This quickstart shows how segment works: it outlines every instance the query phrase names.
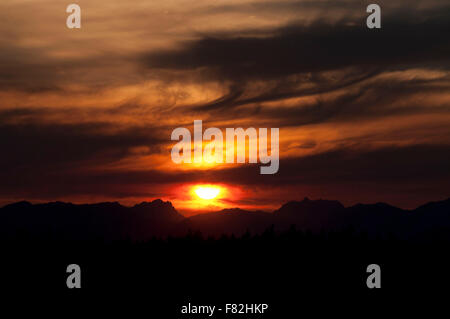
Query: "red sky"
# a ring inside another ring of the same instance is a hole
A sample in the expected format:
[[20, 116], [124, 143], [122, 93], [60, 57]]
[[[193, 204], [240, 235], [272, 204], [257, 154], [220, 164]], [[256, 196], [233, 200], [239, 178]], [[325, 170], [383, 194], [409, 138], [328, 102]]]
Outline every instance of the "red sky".
[[[366, 3], [353, 0], [340, 1], [182, 0], [146, 1], [78, 0], [82, 13], [82, 29], [70, 31], [66, 26], [65, 4], [57, 0], [10, 0], [0, 3], [0, 146], [1, 151], [0, 204], [24, 199], [36, 202], [57, 200], [79, 202], [118, 201], [128, 205], [157, 198], [169, 200], [184, 213], [233, 207], [272, 210], [286, 201], [303, 197], [337, 199], [346, 204], [383, 201], [409, 209], [426, 201], [448, 198], [450, 186], [450, 76], [449, 9], [447, 1], [382, 1], [382, 29], [370, 30], [365, 27]], [[255, 127], [280, 128], [280, 171], [274, 175], [259, 175], [259, 164], [177, 165], [171, 161], [171, 131], [179, 126], [191, 129], [194, 119], [203, 120], [205, 127]], [[219, 198], [209, 201], [198, 200], [191, 188], [201, 184], [215, 185], [222, 188]]]

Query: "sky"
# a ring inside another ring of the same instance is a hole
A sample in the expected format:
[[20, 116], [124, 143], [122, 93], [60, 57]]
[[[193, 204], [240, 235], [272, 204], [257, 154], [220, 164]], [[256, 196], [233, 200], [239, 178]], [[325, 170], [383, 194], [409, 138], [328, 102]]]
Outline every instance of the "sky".
[[[385, 202], [405, 208], [413, 208], [424, 202], [448, 198], [450, 194], [450, 4], [445, 0], [377, 1], [382, 10], [382, 29], [367, 29], [366, 22], [368, 1], [344, 0], [335, 1], [259, 0], [134, 0], [77, 0], [82, 16], [82, 29], [68, 29], [66, 25], [68, 0], [1, 0], [0, 8], [0, 205], [24, 199], [34, 202], [67, 201], [78, 203], [117, 201], [129, 205], [158, 198], [171, 201], [178, 210], [187, 215], [230, 207], [269, 211], [290, 200], [327, 198], [340, 200], [344, 204]], [[171, 159], [171, 132], [178, 127], [192, 128], [194, 120], [202, 120], [204, 127], [280, 128], [280, 168], [276, 175], [260, 175], [259, 164], [174, 164]], [[220, 189], [220, 195], [213, 200], [201, 200], [194, 195], [197, 185], [212, 185]]]

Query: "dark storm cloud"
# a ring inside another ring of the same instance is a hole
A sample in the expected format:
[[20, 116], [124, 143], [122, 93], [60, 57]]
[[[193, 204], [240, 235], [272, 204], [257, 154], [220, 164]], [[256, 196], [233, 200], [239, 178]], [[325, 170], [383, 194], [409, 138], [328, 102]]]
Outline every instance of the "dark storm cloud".
[[[261, 14], [277, 12], [278, 13], [306, 13], [317, 12], [322, 13], [337, 12], [342, 11], [348, 14], [351, 13], [358, 14], [365, 13], [364, 9], [370, 4], [375, 2], [368, 0], [314, 0], [310, 1], [306, 0], [285, 0], [281, 1], [264, 1], [260, 2], [256, 1], [247, 3], [218, 5], [210, 6], [200, 11], [219, 14], [224, 13], [236, 12], [252, 14]], [[384, 12], [388, 13], [391, 12], [400, 6], [407, 6], [417, 8], [423, 8], [425, 3], [427, 7], [436, 8], [445, 7], [449, 3], [445, 0], [402, 0], [392, 1], [380, 0], [375, 3], [380, 5]]]
[[[383, 21], [383, 28], [379, 30], [371, 30], [366, 27], [364, 21], [341, 21], [335, 24], [329, 24], [325, 21], [318, 21], [308, 26], [302, 25], [292, 25], [275, 31], [273, 35], [254, 37], [207, 37], [188, 44], [178, 51], [171, 51], [149, 54], [145, 60], [149, 68], [190, 69], [204, 67], [216, 69], [220, 77], [234, 80], [243, 79], [268, 79], [306, 72], [317, 72], [344, 68], [349, 66], [374, 67], [399, 67], [411, 64], [449, 60], [450, 46], [448, 39], [450, 28], [450, 14], [445, 15], [441, 12], [434, 12], [428, 16], [422, 13], [412, 14], [407, 11], [400, 15], [386, 17]], [[356, 25], [349, 25], [352, 22]]]
[[317, 154], [295, 158], [281, 159], [279, 173], [269, 176], [260, 175], [257, 166], [251, 167], [241, 167], [218, 172], [216, 176], [217, 180], [224, 180], [246, 184], [271, 183], [280, 185], [293, 184], [321, 184], [359, 182], [361, 181], [373, 183], [406, 183], [414, 181], [418, 184], [422, 181], [432, 181], [444, 179], [450, 180], [450, 170], [448, 166], [450, 159], [450, 145], [413, 145], [403, 147], [397, 146], [368, 150], [353, 148], [343, 148]]
[[0, 124], [0, 148], [3, 154], [0, 158], [0, 166], [11, 171], [16, 171], [19, 175], [21, 168], [29, 166], [35, 169], [43, 168], [62, 167], [79, 162], [89, 162], [89, 166], [98, 163], [104, 164], [117, 161], [130, 155], [130, 148], [134, 147], [147, 146], [152, 153], [157, 153], [161, 144], [166, 143], [166, 139], [162, 140], [156, 135], [152, 127], [138, 127], [118, 128], [113, 125], [105, 123], [52, 124], [44, 123], [25, 123], [21, 124]]
[[[93, 170], [88, 167], [77, 167], [73, 170], [57, 167], [51, 170], [38, 170], [27, 167], [24, 167], [20, 175], [13, 171], [1, 171], [0, 176], [3, 181], [0, 185], [0, 190], [3, 197], [26, 198], [32, 199], [37, 198], [52, 200], [59, 197], [69, 196], [86, 195], [94, 197], [103, 196], [114, 198], [135, 197], [147, 197], [157, 193], [161, 197], [161, 191], [158, 192], [158, 187], [166, 183], [173, 181], [189, 181], [189, 174], [183, 175], [166, 173], [154, 170], [138, 171], [104, 170], [98, 168]], [[145, 186], [150, 184], [159, 185], [159, 186], [148, 191]]]
[[[387, 15], [383, 15], [382, 30], [369, 30], [365, 24], [365, 17], [359, 20], [345, 19], [332, 23], [320, 18], [310, 25], [295, 24], [276, 30], [265, 30], [254, 36], [240, 36], [238, 31], [233, 34], [206, 36], [196, 41], [186, 43], [177, 50], [148, 53], [143, 59], [145, 66], [152, 69], [185, 70], [209, 70], [208, 76], [229, 83], [229, 93], [216, 101], [195, 108], [199, 110], [216, 109], [285, 98], [330, 92], [365, 80], [384, 71], [403, 70], [413, 67], [440, 68], [447, 70], [450, 65], [450, 43], [447, 36], [450, 31], [450, 7], [447, 6], [438, 10], [399, 10]], [[245, 94], [248, 89], [247, 84], [257, 80], [272, 84], [251, 98]], [[341, 81], [337, 82], [324, 76], [323, 72], [352, 70], [352, 75], [348, 75]], [[303, 84], [315, 83], [315, 87], [302, 88]]]
[[205, 178], [210, 174], [196, 171], [171, 172], [152, 169], [150, 162], [147, 170], [138, 169], [104, 169], [100, 166], [93, 169], [91, 165], [75, 165], [72, 169], [67, 165], [60, 167], [56, 166], [51, 169], [37, 169], [33, 166], [28, 165], [9, 170], [0, 170], [0, 191], [3, 197], [26, 198], [32, 199], [37, 198], [51, 200], [59, 197], [85, 195], [94, 197], [103, 196], [113, 198], [163, 196], [167, 195], [165, 186], [171, 183], [191, 183]]

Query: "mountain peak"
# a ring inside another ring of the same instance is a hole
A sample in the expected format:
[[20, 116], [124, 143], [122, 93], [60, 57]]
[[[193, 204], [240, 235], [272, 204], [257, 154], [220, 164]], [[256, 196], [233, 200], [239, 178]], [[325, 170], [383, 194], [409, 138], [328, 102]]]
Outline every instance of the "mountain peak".
[[178, 212], [174, 207], [170, 201], [164, 201], [160, 199], [156, 199], [151, 202], [147, 202], [145, 201], [130, 208], [134, 211], [140, 212], [155, 217], [160, 217], [165, 216], [175, 220], [181, 220], [185, 218], [180, 214]]
[[4, 206], [3, 208], [7, 209], [16, 208], [24, 208], [32, 206], [32, 204], [30, 202], [26, 201], [20, 201], [18, 202], [12, 203]]
[[306, 197], [301, 201], [291, 201], [283, 205], [277, 210], [273, 213], [280, 214], [286, 214], [311, 213], [315, 213], [332, 212], [341, 210], [345, 208], [339, 201], [333, 200], [325, 200], [321, 199], [317, 200], [311, 200]]
[[164, 201], [160, 199], [156, 199], [150, 202], [145, 201], [135, 205], [133, 208], [149, 208], [162, 207], [166, 207], [170, 208], [175, 209], [170, 201]]

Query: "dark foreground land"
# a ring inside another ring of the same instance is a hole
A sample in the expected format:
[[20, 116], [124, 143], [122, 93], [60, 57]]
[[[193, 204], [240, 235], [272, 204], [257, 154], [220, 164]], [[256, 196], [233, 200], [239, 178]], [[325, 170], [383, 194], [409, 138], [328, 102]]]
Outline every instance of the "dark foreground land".
[[[202, 221], [196, 221], [206, 232], [192, 230], [182, 235], [156, 236], [144, 239], [127, 239], [111, 236], [107, 240], [98, 236], [64, 236], [62, 229], [77, 229], [79, 233], [94, 234], [96, 225], [101, 225], [101, 234], [112, 234], [106, 222], [98, 223], [90, 205], [88, 227], [82, 223], [61, 226], [49, 224], [46, 231], [29, 232], [30, 220], [39, 221], [38, 216], [31, 215], [62, 204], [39, 205], [38, 210], [16, 215], [17, 207], [32, 207], [26, 203], [2, 213], [4, 231], [0, 239], [2, 307], [16, 301], [21, 305], [15, 308], [16, 318], [21, 311], [40, 313], [32, 304], [33, 300], [45, 314], [62, 307], [56, 317], [65, 318], [65, 314], [78, 312], [103, 318], [120, 314], [126, 318], [307, 318], [350, 317], [359, 318], [389, 316], [413, 316], [420, 308], [427, 311], [426, 318], [446, 317], [450, 283], [449, 241], [449, 200], [440, 203], [428, 204], [416, 212], [400, 212], [390, 206], [378, 205], [350, 210], [337, 207], [337, 212], [325, 209], [330, 203], [305, 201], [290, 205], [299, 210], [296, 224], [285, 228], [289, 220], [284, 217], [280, 223], [267, 226], [264, 231], [254, 231], [216, 236], [207, 231], [226, 229], [225, 221], [235, 224], [237, 219], [266, 220], [268, 216], [238, 211], [222, 212], [218, 215], [201, 217]], [[225, 304], [269, 304], [269, 310], [263, 314], [227, 314], [218, 311], [212, 316], [205, 314], [181, 314], [181, 308], [189, 304], [194, 305], [214, 305], [225, 310]], [[336, 220], [328, 217], [344, 213], [360, 223], [348, 225], [340, 223], [341, 227], [309, 230], [301, 228], [308, 222], [314, 226], [315, 220], [306, 215], [320, 216], [324, 222]], [[68, 289], [66, 267], [71, 264], [78, 264], [81, 268], [81, 289]], [[369, 264], [378, 264], [381, 268], [381, 289], [369, 289], [366, 284]], [[131, 229], [142, 229], [145, 213], [139, 211], [130, 216], [138, 216], [140, 223], [130, 221]], [[25, 222], [11, 216], [32, 216]], [[26, 225], [27, 229], [14, 229], [13, 225]], [[354, 227], [360, 225], [373, 225], [378, 220], [377, 227]], [[185, 225], [175, 214], [174, 223]], [[123, 229], [117, 225], [111, 225], [112, 230]], [[278, 221], [275, 214], [268, 222]], [[48, 231], [51, 225], [56, 232]]]
[[[416, 307], [423, 307], [425, 301], [433, 297], [434, 308], [440, 304], [440, 298], [446, 298], [450, 282], [448, 252], [448, 242], [438, 239], [419, 242], [404, 241], [393, 238], [371, 239], [351, 231], [316, 235], [292, 230], [277, 235], [270, 229], [261, 235], [204, 239], [197, 233], [181, 238], [140, 242], [123, 241], [106, 243], [100, 242], [78, 242], [47, 240], [11, 242], [2, 242], [2, 289], [9, 292], [30, 293], [38, 300], [43, 296], [57, 296], [76, 308], [88, 305], [90, 309], [108, 313], [125, 308], [131, 318], [135, 312], [146, 311], [145, 317], [156, 318], [207, 318], [207, 315], [181, 315], [181, 307], [188, 304], [225, 306], [226, 303], [269, 303], [269, 311], [263, 315], [226, 315], [222, 313], [215, 314], [213, 318], [285, 318], [300, 317], [307, 312], [316, 313], [315, 317], [343, 314], [350, 316], [362, 316], [364, 309], [372, 314], [396, 311], [403, 314], [413, 312]], [[69, 290], [66, 285], [66, 267], [73, 263], [80, 264], [82, 288]], [[381, 266], [381, 289], [368, 289], [366, 283], [367, 276], [366, 267], [373, 262]], [[56, 299], [45, 297], [48, 302]]]

